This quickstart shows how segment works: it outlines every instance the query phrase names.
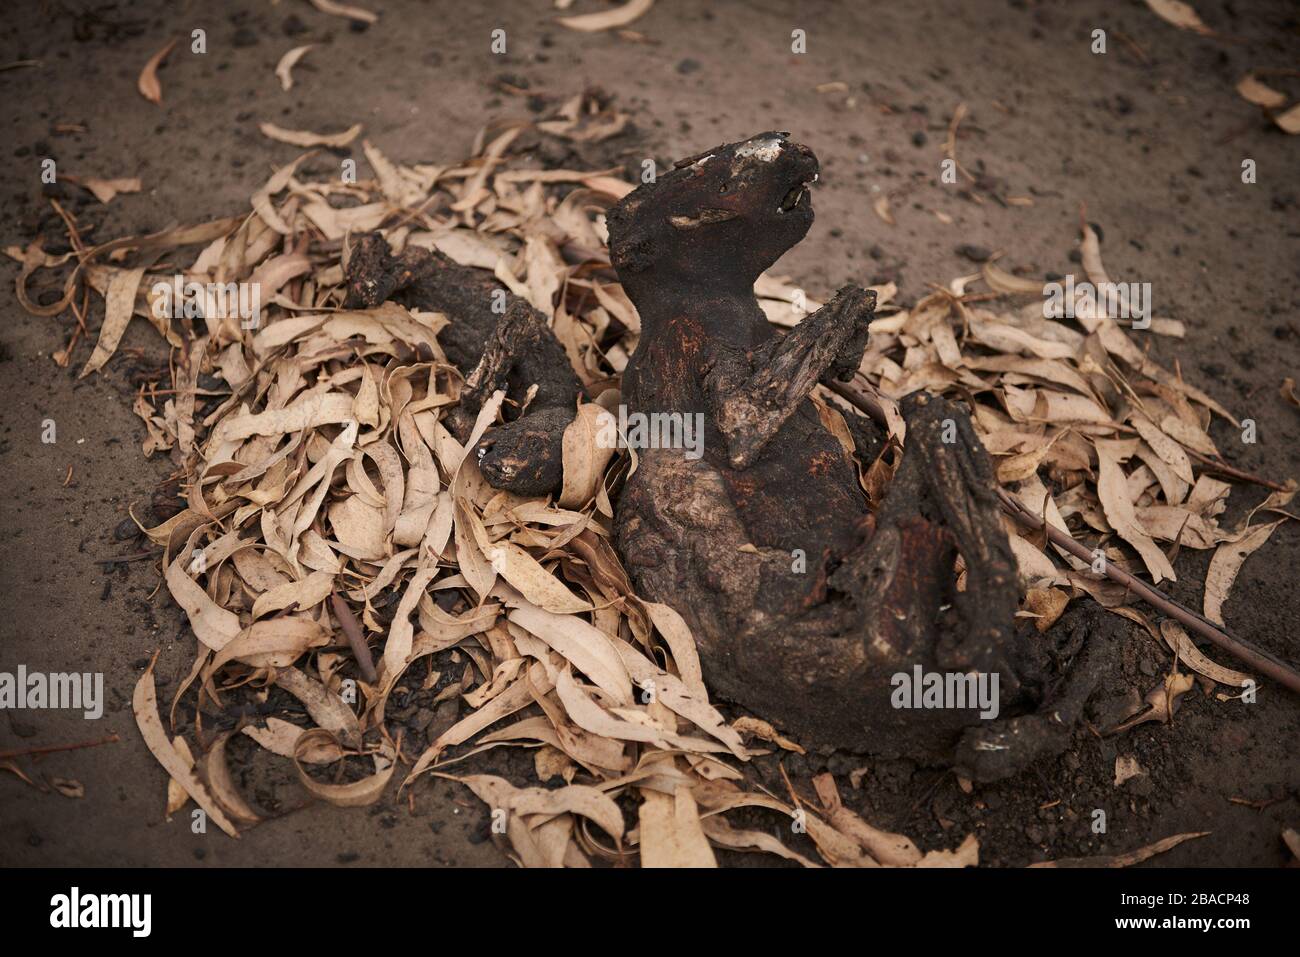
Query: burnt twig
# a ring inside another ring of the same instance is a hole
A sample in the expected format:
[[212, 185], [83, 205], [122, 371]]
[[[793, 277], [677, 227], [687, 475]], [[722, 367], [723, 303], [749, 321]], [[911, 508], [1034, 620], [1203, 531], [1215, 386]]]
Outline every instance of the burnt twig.
[[90, 741], [59, 745], [41, 746], [3, 751], [0, 751], [0, 760], [9, 760], [14, 758], [75, 750], [99, 746], [105, 744], [118, 743], [120, 739], [117, 734], [113, 733], [104, 738]]
[[331, 596], [331, 607], [345, 634], [364, 679], [373, 685], [378, 679], [372, 656], [356, 618], [341, 597], [336, 594]]
[[1288, 487], [1276, 482], [1250, 473], [1232, 466], [1221, 460], [1207, 456], [1192, 449], [1185, 449], [1188, 455], [1202, 463], [1206, 471], [1218, 474], [1246, 483], [1258, 485], [1274, 491], [1287, 491]]
[[163, 550], [159, 549], [149, 550], [118, 556], [113, 556], [102, 559], [95, 560], [94, 564], [108, 566], [127, 563], [161, 557], [163, 554]]

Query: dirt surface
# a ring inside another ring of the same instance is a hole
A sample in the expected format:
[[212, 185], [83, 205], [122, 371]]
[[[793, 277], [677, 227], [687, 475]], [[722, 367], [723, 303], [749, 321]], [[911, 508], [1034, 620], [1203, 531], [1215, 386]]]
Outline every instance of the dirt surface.
[[[0, 62], [40, 61], [0, 72], [4, 130], [3, 244], [25, 244], [51, 217], [40, 183], [40, 160], [55, 157], [60, 173], [142, 177], [144, 192], [77, 208], [98, 239], [245, 212], [249, 195], [297, 149], [265, 139], [256, 128], [263, 119], [296, 129], [338, 130], [358, 121], [392, 159], [448, 163], [467, 155], [480, 126], [597, 85], [635, 116], [636, 130], [602, 145], [600, 158], [637, 170], [648, 155], [662, 164], [765, 129], [789, 130], [823, 162], [812, 234], [777, 266], [821, 299], [847, 281], [897, 281], [904, 302], [974, 267], [969, 254], [998, 249], [1027, 275], [1071, 272], [1081, 202], [1104, 233], [1103, 254], [1113, 278], [1151, 282], [1156, 313], [1186, 322], [1185, 341], [1148, 337], [1153, 354], [1258, 426], [1258, 443], [1248, 445], [1216, 419], [1213, 436], [1231, 463], [1277, 480], [1300, 474], [1300, 414], [1277, 395], [1282, 378], [1298, 374], [1296, 145], [1232, 91], [1247, 69], [1294, 68], [1298, 43], [1294, 4], [1198, 1], [1199, 14], [1227, 40], [1175, 30], [1137, 3], [1069, 2], [833, 4], [662, 2], [633, 26], [648, 43], [559, 28], [549, 2], [477, 4], [368, 0], [382, 18], [363, 30], [302, 3], [63, 3], [11, 4]], [[141, 547], [121, 524], [130, 504], [145, 512], [170, 463], [140, 455], [143, 428], [130, 411], [132, 363], [167, 361], [161, 340], [137, 321], [104, 374], [75, 380], [90, 350], [83, 340], [68, 370], [50, 361], [70, 336], [74, 319], [30, 317], [10, 295], [0, 296], [0, 460], [5, 478], [0, 515], [0, 670], [103, 671], [107, 706], [98, 722], [67, 711], [10, 711], [0, 717], [0, 751], [120, 735], [120, 743], [45, 757], [36, 771], [84, 784], [83, 799], [38, 792], [8, 773], [0, 776], [0, 864], [501, 865], [483, 806], [457, 785], [427, 778], [405, 796], [357, 811], [310, 805], [282, 781], [257, 792], [283, 814], [232, 841], [216, 830], [192, 835], [185, 812], [164, 820], [165, 773], [143, 746], [131, 718], [130, 692], [152, 653], [161, 647], [159, 689], [165, 700], [188, 668], [194, 639], [149, 561], [103, 566], [95, 560]], [[952, 773], [904, 762], [797, 756], [784, 762], [806, 798], [809, 772], [833, 770], [846, 803], [878, 826], [907, 833], [924, 848], [956, 846], [967, 832], [979, 836], [982, 862], [998, 865], [1128, 850], [1177, 832], [1212, 831], [1152, 861], [1154, 865], [1281, 865], [1287, 856], [1278, 833], [1300, 823], [1300, 700], [1269, 684], [1251, 706], [1192, 691], [1171, 727], [1147, 724], [1114, 739], [1079, 731], [1072, 751], [1010, 782], [963, 793]], [[1295, 662], [1300, 526], [1287, 522], [1244, 568], [1225, 610], [1233, 631]], [[1146, 636], [1126, 630], [1114, 676], [1092, 716], [1100, 724], [1128, 687], [1146, 693], [1168, 659]], [[1032, 196], [1034, 206], [1005, 206], [939, 180], [948, 120], [960, 102], [969, 107], [957, 156], [1003, 195]], [[155, 107], [136, 92], [136, 74], [164, 42], [206, 29], [206, 55], [179, 44], [161, 73], [164, 101]], [[1209, 553], [1181, 551], [1173, 596], [1197, 608]], [[272, 72], [282, 53], [305, 42], [321, 44], [295, 69], [296, 86], [283, 93]], [[498, 751], [479, 767], [523, 779], [532, 760]], [[1231, 496], [1229, 521], [1263, 498], [1262, 489], [1239, 486]], [[1116, 756], [1134, 755], [1146, 773], [1115, 787]], [[888, 194], [898, 224], [889, 227], [871, 212], [878, 193]], [[762, 761], [751, 773], [784, 792], [774, 761]], [[509, 54], [491, 54], [490, 32], [506, 29]], [[1090, 52], [1090, 33], [1108, 30], [1108, 53]], [[807, 53], [790, 53], [791, 30], [807, 31]], [[1259, 181], [1243, 185], [1240, 165], [1255, 159]], [[1104, 836], [1088, 827], [1097, 808], [1108, 814]], [[56, 422], [57, 442], [40, 442], [46, 419]], [[10, 288], [18, 267], [6, 258], [3, 279]], [[56, 124], [84, 124], [83, 133], [58, 133]]]

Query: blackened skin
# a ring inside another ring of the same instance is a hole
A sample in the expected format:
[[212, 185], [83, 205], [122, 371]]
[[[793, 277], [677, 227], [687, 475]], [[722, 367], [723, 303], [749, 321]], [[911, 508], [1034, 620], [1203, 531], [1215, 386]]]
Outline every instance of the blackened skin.
[[[485, 477], [492, 486], [523, 495], [543, 495], [558, 490], [562, 480], [562, 434], [573, 418], [581, 386], [559, 342], [540, 313], [479, 270], [459, 265], [438, 251], [411, 247], [394, 257], [382, 235], [373, 232], [356, 239], [346, 267], [346, 308], [369, 308], [391, 299], [413, 308], [443, 313], [451, 322], [438, 335], [446, 355], [467, 378], [459, 408], [447, 420], [456, 437], [464, 442], [483, 403], [498, 389], [505, 389], [508, 400], [522, 406], [532, 385], [538, 388], [522, 415], [487, 433], [473, 451]], [[494, 302], [505, 302], [503, 315], [493, 311]]]
[[[908, 431], [901, 463], [879, 511], [869, 511], [851, 458], [823, 424], [809, 396], [819, 382], [851, 377], [863, 358], [875, 295], [851, 284], [784, 336], [775, 334], [752, 293], [756, 278], [805, 235], [814, 219], [808, 190], [819, 168], [814, 153], [777, 132], [702, 152], [626, 196], [608, 215], [611, 260], [640, 315], [643, 333], [622, 379], [628, 413], [701, 414], [705, 425], [705, 455], [693, 460], [679, 449], [645, 448], [616, 505], [616, 541], [639, 595], [673, 606], [694, 629], [706, 680], [714, 692], [782, 725], [808, 744], [952, 763], [979, 781], [1007, 776], [1038, 756], [1060, 750], [1095, 679], [1091, 663], [1062, 691], [1050, 678], [1046, 643], [1017, 636], [1013, 627], [1018, 600], [1015, 562], [1001, 522], [991, 465], [963, 408], [939, 397], [915, 394], [901, 404]], [[894, 675], [926, 672], [998, 674], [1000, 718], [983, 722], [978, 707], [912, 710], [893, 707]], [[879, 429], [863, 418], [851, 427], [862, 453], [882, 447]]]

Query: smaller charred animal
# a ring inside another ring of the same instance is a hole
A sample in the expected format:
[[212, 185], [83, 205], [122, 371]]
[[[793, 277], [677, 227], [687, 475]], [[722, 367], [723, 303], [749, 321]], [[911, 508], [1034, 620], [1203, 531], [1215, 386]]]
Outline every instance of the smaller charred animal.
[[[941, 398], [916, 394], [902, 404], [908, 430], [901, 463], [878, 511], [869, 510], [852, 458], [825, 425], [809, 397], [818, 383], [851, 377], [863, 358], [875, 295], [851, 284], [785, 336], [777, 336], [752, 294], [757, 276], [805, 236], [813, 220], [810, 188], [819, 166], [811, 150], [774, 131], [705, 151], [626, 196], [608, 215], [611, 260], [642, 319], [642, 336], [622, 379], [627, 414], [702, 416], [704, 456], [686, 456], [680, 448], [644, 448], [616, 506], [616, 540], [639, 594], [674, 607], [695, 631], [707, 683], [720, 695], [780, 724], [809, 744], [953, 763], [975, 780], [1003, 778], [1040, 754], [1061, 750], [1096, 680], [1098, 650], [1083, 616], [1060, 630], [1060, 644], [1018, 636], [1013, 627], [1018, 604], [1015, 563], [1000, 519], [991, 467], [963, 409]], [[923, 696], [898, 694], [917, 675], [937, 675], [948, 691], [972, 690], [961, 703], [940, 695], [940, 707], [914, 707]], [[883, 437], [869, 420], [850, 415], [858, 453], [869, 458], [883, 447]], [[997, 705], [990, 709], [973, 690], [992, 686]]]
[[499, 388], [514, 404], [522, 406], [531, 387], [537, 387], [523, 414], [486, 434], [474, 450], [483, 474], [493, 486], [523, 495], [544, 495], [559, 488], [562, 477], [562, 441], [565, 428], [573, 420], [580, 386], [565, 353], [540, 313], [479, 270], [457, 264], [439, 251], [410, 246], [395, 256], [380, 233], [370, 233], [357, 239], [346, 264], [346, 308], [369, 308], [391, 299], [414, 308], [444, 313], [451, 322], [438, 335], [447, 357], [466, 377], [460, 404], [448, 421], [456, 437], [464, 442], [483, 403]]

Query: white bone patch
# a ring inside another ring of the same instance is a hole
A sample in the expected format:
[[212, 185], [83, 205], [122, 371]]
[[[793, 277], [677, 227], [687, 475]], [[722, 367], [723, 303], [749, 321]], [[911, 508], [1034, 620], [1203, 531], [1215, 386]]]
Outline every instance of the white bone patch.
[[781, 140], [776, 138], [752, 140], [737, 148], [735, 154], [737, 158], [747, 158], [751, 156], [763, 162], [773, 162], [779, 155], [783, 145]]

